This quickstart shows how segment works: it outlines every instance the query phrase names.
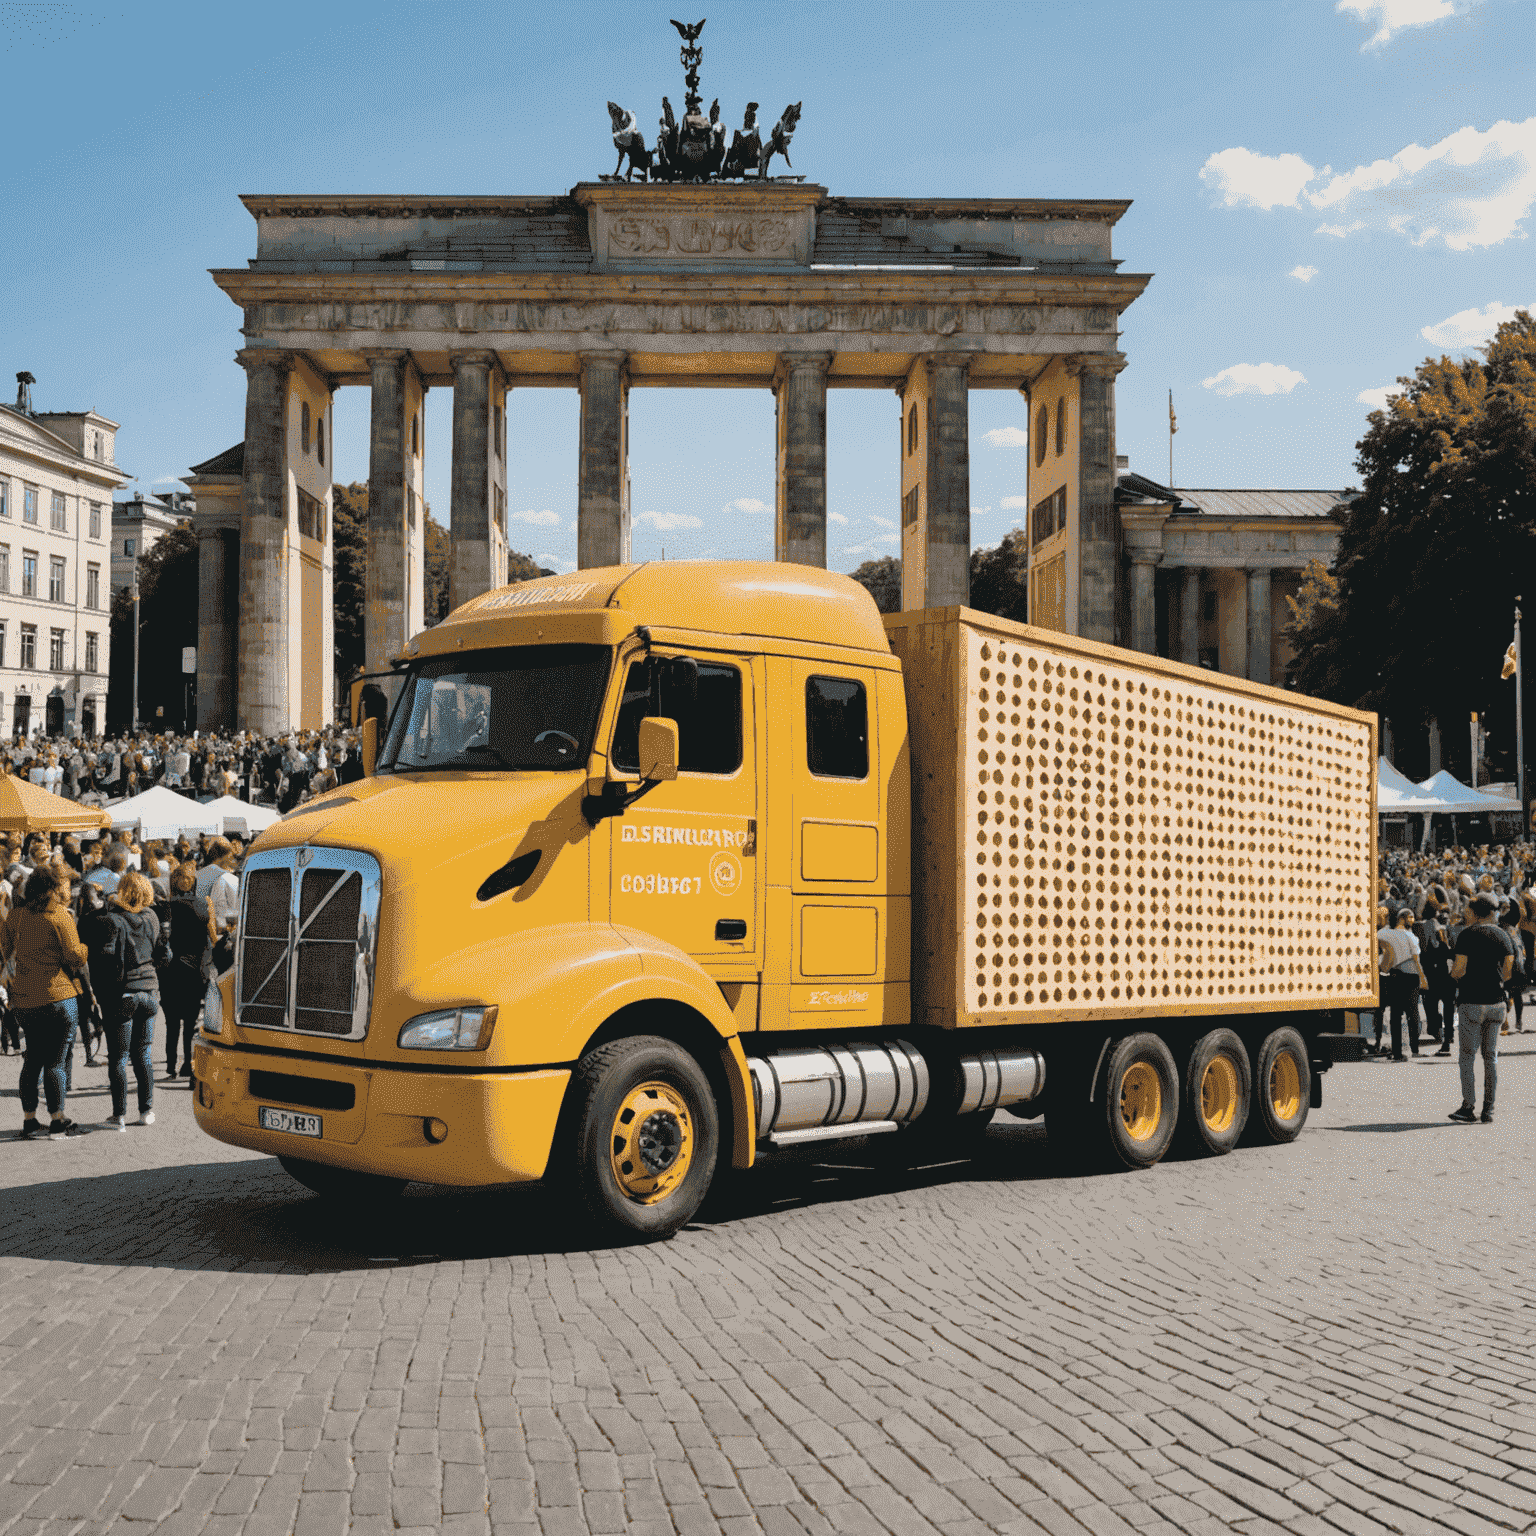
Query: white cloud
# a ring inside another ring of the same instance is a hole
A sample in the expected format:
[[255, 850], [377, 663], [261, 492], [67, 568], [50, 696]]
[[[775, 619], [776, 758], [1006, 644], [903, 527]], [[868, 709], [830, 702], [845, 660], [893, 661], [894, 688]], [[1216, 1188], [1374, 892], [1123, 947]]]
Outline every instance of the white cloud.
[[871, 515], [868, 520], [885, 529], [891, 530], [895, 529], [897, 525], [893, 520], [877, 515]]
[[755, 498], [738, 498], [722, 506], [722, 513], [727, 514], [734, 512], [757, 514], [768, 512], [772, 510], [767, 503]]
[[828, 522], [840, 525], [848, 525], [849, 519], [845, 516], [835, 512], [827, 512], [827, 518]]
[[690, 515], [672, 512], [657, 512], [652, 510], [640, 513], [633, 521], [638, 524], [648, 524], [657, 530], [664, 532], [682, 529], [695, 529], [703, 526], [703, 520]]
[[561, 521], [561, 515], [549, 509], [516, 511], [511, 514], [511, 521], [540, 526], [558, 526]]
[[1518, 306], [1507, 306], [1495, 300], [1481, 310], [1470, 308], [1456, 313], [1439, 322], [1422, 328], [1420, 335], [1435, 345], [1451, 350], [1462, 350], [1485, 345], [1492, 340], [1499, 324], [1512, 320], [1520, 307], [1536, 313], [1536, 303]]
[[1374, 22], [1378, 29], [1362, 46], [1362, 51], [1384, 45], [1396, 32], [1431, 23], [1455, 14], [1450, 0], [1337, 0], [1336, 13], [1351, 14], [1361, 21]]
[[983, 441], [993, 448], [1023, 448], [1028, 446], [1028, 435], [1025, 429], [1011, 426], [989, 430], [983, 434]]
[[1024, 496], [1011, 496], [1002, 498], [1000, 505], [1001, 510], [1028, 510], [1029, 505], [1028, 498]]
[[1402, 394], [1402, 386], [1394, 385], [1366, 389], [1357, 394], [1356, 401], [1369, 407], [1373, 410], [1385, 410], [1389, 397]]
[[174, 486], [182, 486], [184, 477], [172, 474], [167, 474], [156, 478], [149, 483], [153, 486], [169, 485]]
[[1297, 385], [1307, 382], [1301, 373], [1286, 366], [1266, 362], [1258, 364], [1242, 363], [1233, 365], [1202, 381], [1204, 387], [1225, 396], [1244, 394], [1289, 394]]
[[871, 558], [888, 552], [885, 546], [900, 546], [900, 535], [896, 533], [876, 535], [860, 544], [845, 546], [843, 553], [866, 558]]
[[1319, 269], [1315, 266], [1305, 265], [1299, 265], [1288, 272], [1289, 276], [1305, 284], [1310, 282], [1318, 273]]
[[577, 562], [571, 559], [551, 553], [542, 553], [534, 557], [538, 565], [549, 568], [559, 573], [568, 573], [577, 569]]
[[1458, 252], [1495, 245], [1522, 233], [1521, 224], [1536, 203], [1536, 115], [1518, 123], [1501, 120], [1485, 131], [1467, 125], [1428, 147], [1412, 143], [1391, 156], [1335, 174], [1328, 166], [1317, 172], [1298, 155], [1262, 156], [1238, 147], [1211, 155], [1200, 172], [1201, 180], [1218, 192], [1227, 206], [1310, 207], [1330, 215], [1315, 231], [1342, 239], [1360, 230], [1377, 229], [1400, 235], [1421, 246], [1437, 241]]
[[1220, 195], [1226, 207], [1251, 206], [1267, 210], [1279, 206], [1297, 207], [1302, 190], [1319, 172], [1298, 155], [1291, 153], [1274, 156], [1258, 154], [1242, 147], [1234, 147], [1212, 154], [1201, 168], [1200, 180]]

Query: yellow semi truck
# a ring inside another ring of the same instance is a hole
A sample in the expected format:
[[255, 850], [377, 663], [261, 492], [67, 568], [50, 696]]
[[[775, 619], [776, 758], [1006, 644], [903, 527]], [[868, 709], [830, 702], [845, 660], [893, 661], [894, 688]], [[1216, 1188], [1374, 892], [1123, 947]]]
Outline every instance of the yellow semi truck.
[[667, 1236], [690, 1219], [719, 1170], [809, 1142], [878, 1135], [900, 1157], [958, 1148], [999, 1109], [1047, 1117], [1050, 1140], [1077, 1155], [1149, 1167], [1178, 1135], [1209, 1153], [1226, 1153], [1246, 1130], [1282, 1142], [1299, 1134], [1329, 1063], [1346, 1053], [1343, 1011], [1374, 1006], [1375, 718], [1320, 701], [956, 608], [885, 617], [851, 579], [802, 566], [718, 563], [633, 565], [535, 580], [482, 595], [411, 641], [385, 686], [395, 696], [382, 730], [365, 722], [366, 777], [296, 809], [253, 844], [242, 877], [237, 963], [205, 1017], [194, 1055], [197, 1122], [217, 1139], [274, 1154], [308, 1188], [341, 1199], [379, 1199], [415, 1181], [464, 1186], [548, 1180], [609, 1233]]

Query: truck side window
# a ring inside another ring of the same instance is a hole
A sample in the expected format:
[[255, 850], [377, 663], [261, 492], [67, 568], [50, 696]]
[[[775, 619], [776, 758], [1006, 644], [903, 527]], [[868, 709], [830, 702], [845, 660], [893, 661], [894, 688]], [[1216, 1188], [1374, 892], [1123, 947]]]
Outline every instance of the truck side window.
[[[741, 674], [736, 667], [700, 661], [698, 665], [698, 692], [691, 706], [670, 702], [679, 728], [679, 771], [683, 773], [733, 774], [742, 764], [742, 725]], [[638, 737], [640, 721], [650, 713], [651, 663], [649, 659], [630, 664], [613, 740], [612, 757], [615, 767], [628, 772], [639, 771]]]
[[868, 732], [866, 695], [863, 683], [850, 679], [814, 675], [806, 680], [807, 749], [809, 770], [813, 775], [862, 780], [868, 774]]

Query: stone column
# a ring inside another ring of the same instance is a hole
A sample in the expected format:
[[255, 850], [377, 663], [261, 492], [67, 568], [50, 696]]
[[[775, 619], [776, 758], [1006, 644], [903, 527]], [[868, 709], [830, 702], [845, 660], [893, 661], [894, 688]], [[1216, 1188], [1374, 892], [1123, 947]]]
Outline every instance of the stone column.
[[1201, 613], [1201, 569], [1197, 567], [1185, 567], [1182, 573], [1180, 600], [1180, 659], [1188, 665], [1199, 665], [1199, 648]]
[[235, 659], [238, 653], [238, 595], [240, 588], [240, 527], [211, 524], [201, 516], [197, 520], [199, 571], [199, 599], [196, 690], [196, 719], [199, 730], [227, 730], [235, 727]]
[[454, 374], [449, 567], [449, 611], [504, 582], [504, 573], [498, 569], [497, 523], [505, 504], [505, 460], [501, 435], [506, 386], [494, 350], [449, 352]]
[[1079, 377], [1080, 434], [1078, 476], [1080, 525], [1079, 541], [1078, 636], [1111, 644], [1123, 643], [1119, 593], [1122, 545], [1120, 523], [1115, 503], [1115, 378], [1127, 360], [1117, 353], [1080, 355], [1068, 359], [1068, 370]]
[[248, 371], [240, 532], [241, 565], [238, 603], [240, 655], [237, 712], [238, 725], [262, 735], [277, 734], [289, 728], [288, 671], [288, 485], [286, 408], [293, 357], [284, 351], [246, 347], [236, 357]]
[[1155, 568], [1158, 560], [1157, 556], [1136, 552], [1132, 555], [1131, 578], [1132, 629], [1131, 644], [1133, 649], [1146, 654], [1156, 654]]
[[781, 356], [775, 378], [777, 454], [775, 540], [775, 560], [826, 568], [826, 379], [831, 353], [799, 353]]
[[1247, 573], [1247, 676], [1250, 681], [1267, 684], [1271, 682], [1271, 581], [1269, 568], [1252, 568]]
[[970, 520], [968, 419], [969, 354], [926, 356], [913, 365], [901, 392], [904, 454], [902, 525], [902, 604], [904, 610], [964, 605], [969, 600]]
[[415, 372], [408, 351], [366, 348], [364, 354], [370, 361], [371, 403], [369, 470], [368, 563], [365, 603], [365, 671], [386, 671], [391, 658], [401, 653], [409, 636], [407, 565], [411, 540], [409, 494], [414, 478], [414, 458], [410, 441], [409, 374]]
[[583, 569], [630, 563], [631, 547], [627, 483], [627, 417], [628, 383], [624, 352], [583, 353], [580, 378], [581, 395], [578, 500], [578, 567]]

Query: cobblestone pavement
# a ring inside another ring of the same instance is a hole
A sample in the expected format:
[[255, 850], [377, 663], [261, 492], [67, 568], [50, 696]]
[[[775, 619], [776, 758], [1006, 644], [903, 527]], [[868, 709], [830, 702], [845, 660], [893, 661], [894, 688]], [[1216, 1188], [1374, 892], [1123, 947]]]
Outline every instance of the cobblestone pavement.
[[[1079, 1176], [1056, 1168], [1041, 1127], [1000, 1117], [977, 1159], [897, 1175], [858, 1160], [801, 1162], [751, 1177], [705, 1221], [662, 1246], [591, 1253], [563, 1242], [558, 1212], [538, 1194], [412, 1195], [386, 1227], [337, 1218], [264, 1159], [213, 1144], [195, 1130], [185, 1087], [160, 1087], [157, 1126], [58, 1144], [0, 1141], [0, 1532], [475, 1532], [1054, 1533], [1492, 1533], [1536, 1526], [1536, 1242], [1532, 1241], [1536, 1042], [1508, 1038], [1498, 1122], [1464, 1128], [1444, 1119], [1457, 1100], [1455, 1059], [1340, 1067], [1296, 1146], [1246, 1149], [1218, 1162], [1170, 1160], [1146, 1174]], [[0, 1135], [18, 1120], [15, 1058], [0, 1063]], [[79, 1119], [107, 1113], [102, 1074], [80, 1070]]]

